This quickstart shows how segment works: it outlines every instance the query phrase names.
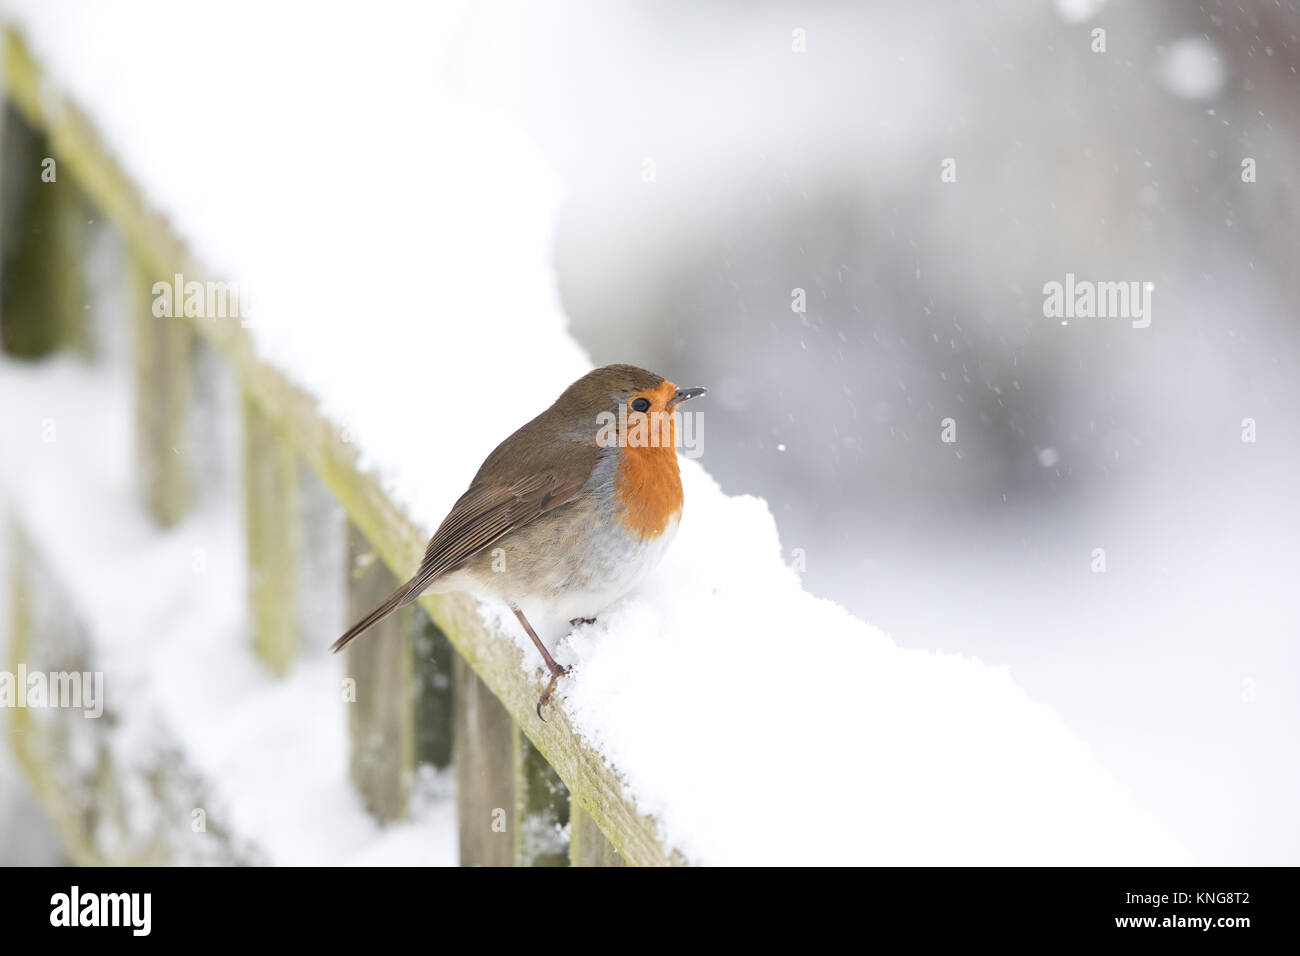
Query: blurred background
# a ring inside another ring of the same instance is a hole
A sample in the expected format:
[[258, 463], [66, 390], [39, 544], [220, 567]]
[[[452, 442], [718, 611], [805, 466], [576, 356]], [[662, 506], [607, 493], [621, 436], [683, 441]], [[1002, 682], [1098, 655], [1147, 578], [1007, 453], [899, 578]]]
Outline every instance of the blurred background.
[[[1295, 807], [1300, 800], [1297, 542], [1300, 538], [1300, 269], [1300, 14], [1296, 3], [724, 2], [525, 3], [490, 0], [463, 7], [437, 78], [454, 93], [498, 107], [528, 132], [565, 189], [553, 243], [556, 280], [571, 330], [596, 363], [634, 361], [681, 383], [709, 385], [703, 463], [727, 491], [765, 497], [807, 588], [888, 631], [901, 646], [958, 652], [998, 665], [1060, 717], [1202, 863], [1300, 863]], [[1044, 283], [1083, 280], [1152, 283], [1150, 327], [1115, 318], [1045, 318]], [[0, 846], [38, 858], [46, 849], [18, 792], [0, 793]], [[943, 420], [954, 421], [956, 441], [942, 441]]]

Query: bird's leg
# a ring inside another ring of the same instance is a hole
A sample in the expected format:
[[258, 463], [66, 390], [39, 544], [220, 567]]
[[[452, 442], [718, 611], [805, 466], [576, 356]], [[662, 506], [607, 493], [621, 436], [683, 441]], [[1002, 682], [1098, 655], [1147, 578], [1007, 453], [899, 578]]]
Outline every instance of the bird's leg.
[[541, 712], [542, 708], [549, 700], [554, 691], [559, 677], [566, 675], [570, 670], [557, 664], [519, 608], [511, 605], [512, 610], [530, 638], [539, 651], [546, 665], [551, 676], [547, 687], [539, 699], [536, 709], [539, 719], [545, 720]]
[[569, 622], [571, 627], [577, 627], [581, 625], [586, 625], [593, 624], [597, 621], [595, 617], [589, 618], [580, 617], [569, 620]]

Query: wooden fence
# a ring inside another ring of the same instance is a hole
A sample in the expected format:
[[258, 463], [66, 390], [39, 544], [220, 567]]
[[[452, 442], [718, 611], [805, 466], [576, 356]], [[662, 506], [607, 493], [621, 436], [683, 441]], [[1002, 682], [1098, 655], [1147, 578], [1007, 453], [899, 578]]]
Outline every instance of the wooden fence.
[[[375, 477], [363, 471], [339, 424], [322, 417], [315, 399], [258, 358], [240, 321], [154, 317], [151, 284], [176, 274], [209, 275], [165, 219], [150, 208], [147, 195], [118, 168], [86, 115], [54, 88], [14, 26], [4, 29], [4, 235], [3, 326], [6, 352], [33, 357], [84, 346], [86, 334], [79, 264], [88, 209], [114, 224], [128, 250], [136, 454], [140, 503], [164, 528], [182, 520], [206, 477], [174, 450], [195, 422], [192, 376], [198, 357], [215, 354], [238, 374], [243, 422], [243, 479], [252, 648], [271, 673], [284, 676], [300, 651], [300, 609], [283, 596], [301, 593], [304, 498], [323, 485], [346, 512], [349, 620], [378, 602], [421, 557], [427, 537], [385, 494]], [[455, 766], [461, 860], [463, 865], [658, 865], [683, 861], [660, 840], [653, 820], [637, 812], [602, 755], [579, 741], [561, 707], [550, 707], [546, 724], [532, 710], [540, 689], [512, 640], [487, 628], [467, 596], [428, 596], [387, 620], [347, 651], [346, 672], [355, 680], [356, 702], [350, 706], [351, 775], [370, 813], [384, 822], [404, 818], [416, 765]], [[88, 863], [171, 862], [179, 857], [163, 831], [108, 845], [95, 834], [129, 809], [114, 782], [113, 754], [104, 741], [90, 741], [99, 759], [75, 764], [66, 760], [68, 734], [104, 733], [107, 721], [38, 720], [16, 709], [10, 737], [18, 760], [76, 862]], [[39, 542], [28, 539], [20, 519], [13, 532], [12, 617], [6, 666], [60, 659], [68, 669], [89, 669], [85, 623], [32, 609], [60, 603], [39, 597], [42, 588], [69, 587], [42, 571]], [[196, 805], [205, 782], [184, 769], [183, 753], [152, 777], [148, 798], [168, 813]], [[43, 158], [55, 158], [59, 175], [53, 184], [40, 181]], [[213, 854], [215, 863], [245, 859], [234, 844]]]

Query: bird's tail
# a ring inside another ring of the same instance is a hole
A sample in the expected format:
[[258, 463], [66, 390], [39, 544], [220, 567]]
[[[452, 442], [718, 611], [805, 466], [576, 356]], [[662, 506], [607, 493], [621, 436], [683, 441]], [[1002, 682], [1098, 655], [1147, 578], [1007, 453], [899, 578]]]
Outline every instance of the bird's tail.
[[401, 585], [380, 604], [368, 613], [351, 627], [335, 642], [331, 645], [330, 651], [338, 652], [356, 637], [400, 607], [410, 602], [408, 596], [415, 580], [410, 580]]

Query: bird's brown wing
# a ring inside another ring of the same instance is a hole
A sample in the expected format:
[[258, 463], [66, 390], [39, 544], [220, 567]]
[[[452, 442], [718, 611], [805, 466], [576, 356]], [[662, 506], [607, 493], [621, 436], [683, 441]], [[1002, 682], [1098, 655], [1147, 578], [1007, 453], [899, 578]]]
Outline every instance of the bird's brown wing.
[[331, 647], [335, 652], [398, 608], [413, 602], [438, 578], [513, 531], [573, 499], [581, 491], [596, 466], [601, 450], [593, 441], [564, 437], [572, 431], [584, 436], [587, 425], [594, 427], [594, 416], [563, 417], [557, 427], [554, 406], [509, 436], [488, 456], [471, 484], [433, 535], [417, 573], [349, 629]]
[[475, 484], [461, 497], [430, 540], [420, 567], [409, 583], [407, 590], [398, 607], [414, 601], [438, 577], [515, 530], [551, 510], [573, 499], [581, 489], [586, 480], [566, 479], [548, 473], [527, 475], [505, 485]]
[[481, 483], [473, 485], [458, 501], [431, 539], [419, 569], [411, 579], [398, 587], [388, 598], [345, 632], [330, 648], [337, 652], [366, 630], [399, 608], [411, 603], [439, 576], [516, 529], [574, 498], [586, 482], [574, 479], [563, 480], [548, 472], [520, 477], [505, 485]]

